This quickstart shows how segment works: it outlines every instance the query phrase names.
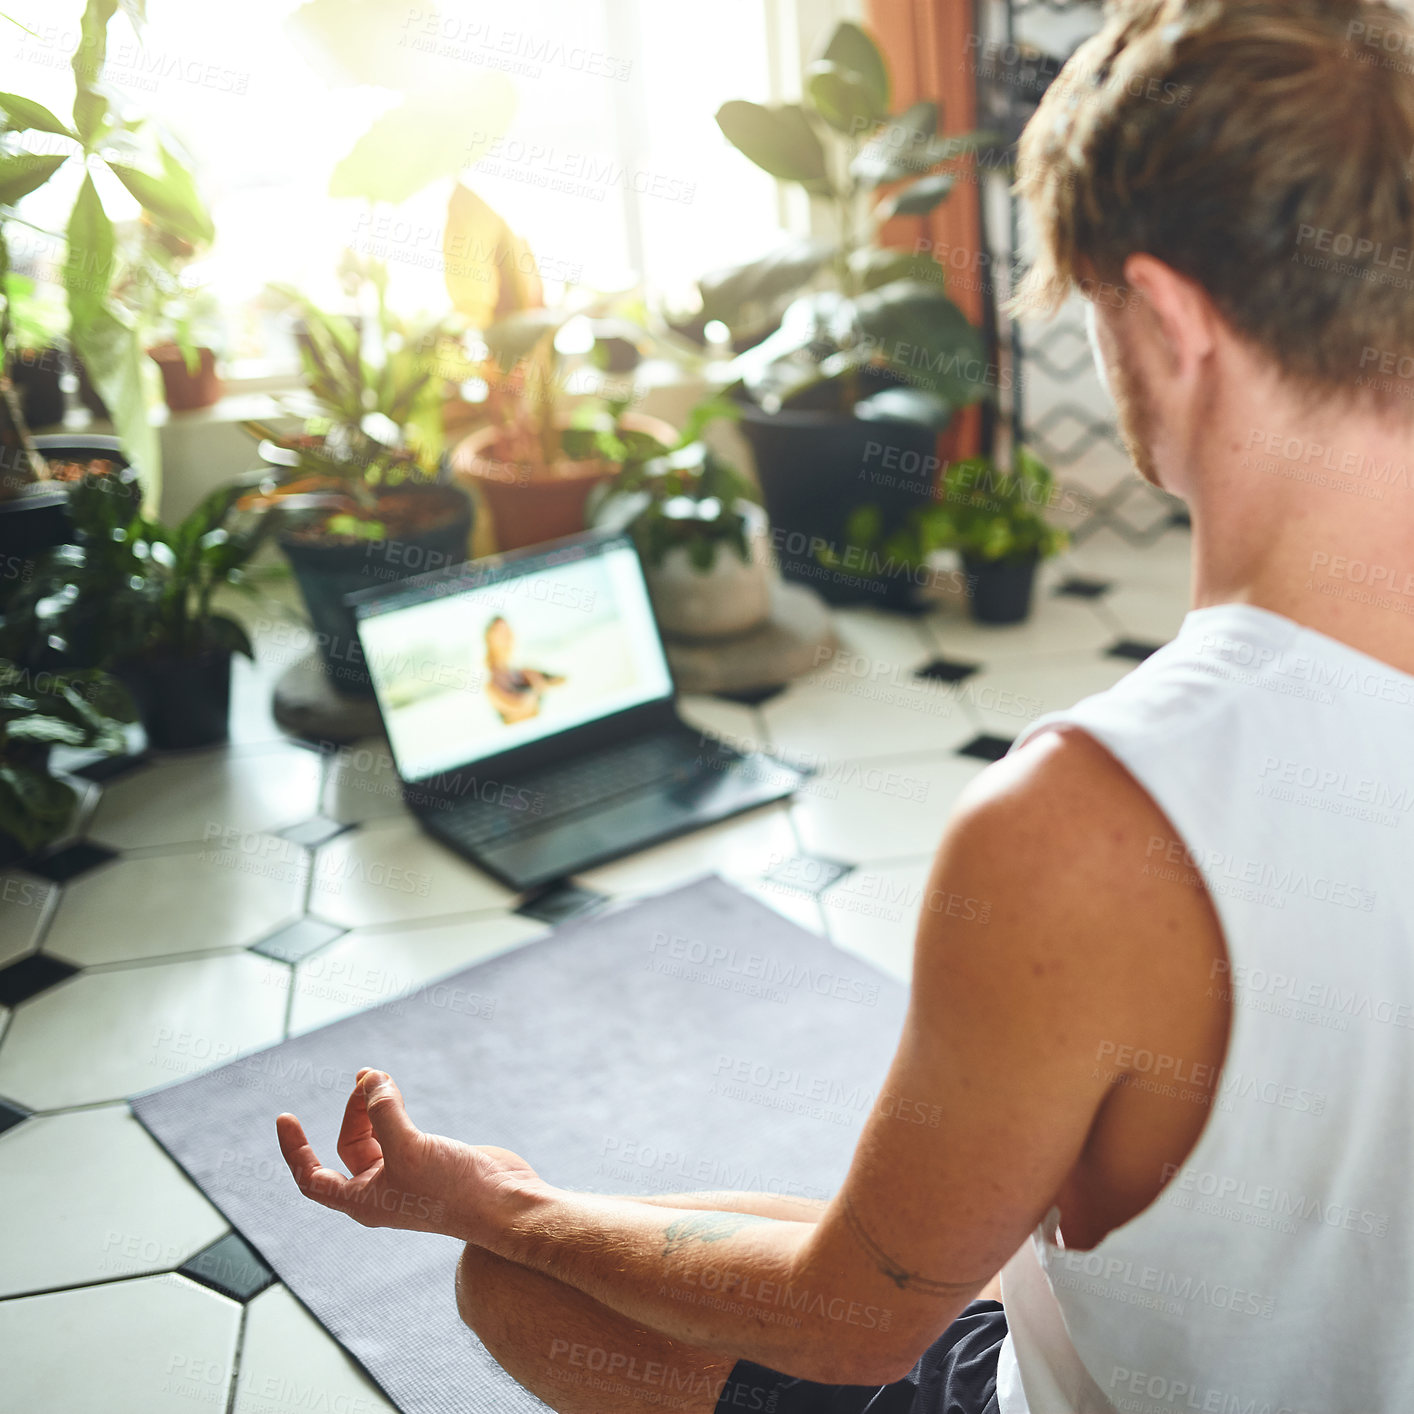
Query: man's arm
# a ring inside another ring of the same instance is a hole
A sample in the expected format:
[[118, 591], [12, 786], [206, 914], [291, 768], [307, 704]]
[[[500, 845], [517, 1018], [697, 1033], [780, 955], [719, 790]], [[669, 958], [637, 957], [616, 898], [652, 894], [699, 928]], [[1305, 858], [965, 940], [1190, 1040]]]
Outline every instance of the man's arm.
[[[1127, 774], [1088, 738], [1045, 736], [981, 776], [954, 814], [932, 872], [920, 919], [910, 1006], [897, 1056], [863, 1131], [846, 1183], [817, 1223], [698, 1211], [558, 1190], [538, 1180], [522, 1161], [474, 1159], [450, 1194], [441, 1229], [569, 1284], [624, 1316], [668, 1336], [814, 1380], [854, 1384], [897, 1379], [1033, 1230], [1073, 1171], [1119, 1071], [1111, 1059], [1144, 1031], [1164, 976], [1166, 949], [1135, 948], [1136, 933], [1170, 936], [1195, 905], [1192, 894], [1144, 870], [1145, 846], [1167, 823]], [[1076, 829], [1082, 801], [1090, 827]]]

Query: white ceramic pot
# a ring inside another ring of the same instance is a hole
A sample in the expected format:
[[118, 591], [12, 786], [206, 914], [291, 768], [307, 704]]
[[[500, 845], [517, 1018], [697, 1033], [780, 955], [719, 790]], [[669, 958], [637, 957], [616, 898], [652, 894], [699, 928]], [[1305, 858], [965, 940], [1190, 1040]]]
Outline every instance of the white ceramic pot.
[[747, 540], [751, 559], [744, 563], [734, 546], [720, 542], [710, 569], [704, 572], [693, 566], [685, 548], [672, 548], [658, 567], [644, 566], [655, 613], [661, 628], [669, 635], [697, 639], [719, 639], [739, 636], [761, 625], [769, 616], [771, 608], [771, 581], [775, 571], [769, 551], [766, 514], [758, 507], [747, 502], [741, 506], [747, 519]]

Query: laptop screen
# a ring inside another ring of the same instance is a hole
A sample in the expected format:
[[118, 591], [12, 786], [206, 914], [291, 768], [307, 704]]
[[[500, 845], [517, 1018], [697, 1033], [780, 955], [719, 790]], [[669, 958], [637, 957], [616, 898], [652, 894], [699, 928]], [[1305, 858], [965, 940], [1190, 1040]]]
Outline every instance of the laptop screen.
[[397, 767], [404, 781], [421, 781], [672, 694], [672, 684], [636, 550], [629, 541], [618, 539], [566, 547], [487, 568], [475, 562], [460, 576], [416, 584], [360, 607], [359, 635]]

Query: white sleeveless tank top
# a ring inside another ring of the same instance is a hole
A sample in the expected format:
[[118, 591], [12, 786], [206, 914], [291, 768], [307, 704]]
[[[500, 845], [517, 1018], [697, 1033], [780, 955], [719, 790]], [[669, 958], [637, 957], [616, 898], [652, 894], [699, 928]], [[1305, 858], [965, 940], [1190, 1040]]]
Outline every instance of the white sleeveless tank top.
[[[1112, 689], [1035, 722], [1016, 744], [1064, 723], [1085, 730], [1121, 762], [1171, 821], [1182, 842], [1150, 841], [1148, 868], [1199, 868], [1222, 926], [1228, 955], [1210, 984], [1231, 999], [1231, 1039], [1198, 1145], [1151, 1206], [1086, 1252], [1058, 1246], [1054, 1208], [1002, 1273], [1009, 1334], [999, 1356], [998, 1397], [1002, 1414], [1094, 1414], [1114, 1409], [1150, 1414], [1402, 1414], [1414, 1408], [1414, 677], [1268, 610], [1229, 604], [1189, 612], [1177, 637]], [[1140, 1085], [1202, 1087], [1190, 1060], [1143, 1053], [1124, 1058]]]

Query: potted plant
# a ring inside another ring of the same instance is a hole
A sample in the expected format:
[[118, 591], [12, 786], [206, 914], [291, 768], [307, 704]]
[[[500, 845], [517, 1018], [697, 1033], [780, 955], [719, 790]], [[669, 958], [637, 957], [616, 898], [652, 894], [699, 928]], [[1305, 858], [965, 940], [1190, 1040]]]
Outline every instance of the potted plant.
[[1041, 559], [1060, 553], [1069, 542], [1066, 531], [1047, 522], [1044, 511], [1053, 504], [1055, 485], [1052, 471], [1024, 446], [1017, 449], [1010, 470], [1001, 469], [992, 458], [978, 457], [951, 462], [944, 475], [934, 504], [910, 512], [903, 525], [887, 530], [878, 508], [868, 503], [852, 511], [846, 531], [849, 553], [822, 555], [822, 563], [845, 573], [871, 562], [926, 576], [928, 563], [936, 551], [955, 550], [966, 573], [972, 615], [979, 623], [1006, 624], [1021, 622], [1030, 615], [1036, 569]]
[[191, 411], [216, 404], [224, 391], [216, 369], [215, 345], [219, 340], [219, 309], [212, 294], [191, 277], [190, 265], [201, 249], [192, 241], [165, 231], [146, 218], [137, 224], [114, 291], [115, 298], [130, 310], [143, 339], [148, 357], [156, 363], [162, 375], [165, 402], [170, 412]]
[[766, 520], [752, 483], [701, 439], [704, 430], [714, 419], [740, 417], [739, 405], [720, 396], [702, 401], [690, 414], [683, 432], [672, 446], [653, 446], [611, 430], [600, 430], [604, 460], [619, 463], [620, 470], [591, 496], [589, 514], [595, 525], [623, 527], [631, 534], [639, 550], [657, 619], [664, 632], [687, 638], [707, 639], [736, 636], [759, 626], [770, 614], [771, 563]]
[[103, 672], [35, 673], [0, 657], [0, 866], [32, 857], [61, 837], [70, 826], [79, 798], [73, 787], [50, 770], [49, 757], [54, 745], [118, 751], [125, 745], [121, 724], [133, 720], [132, 707], [120, 685]]
[[929, 257], [879, 245], [879, 229], [891, 216], [926, 214], [949, 196], [959, 162], [990, 141], [985, 133], [940, 136], [938, 104], [925, 100], [891, 115], [891, 82], [885, 58], [864, 30], [846, 21], [837, 28], [820, 59], [805, 70], [802, 102], [770, 106], [731, 100], [715, 115], [723, 135], [756, 165], [780, 180], [795, 183], [831, 213], [832, 241], [794, 241], [747, 265], [715, 271], [701, 279], [702, 319], [726, 324], [741, 352], [730, 371], [734, 390], [743, 400], [743, 432], [752, 448], [767, 513], [784, 538], [780, 559], [785, 577], [815, 584], [828, 599], [898, 598], [897, 584], [863, 577], [819, 578], [817, 545], [838, 545], [848, 513], [867, 488], [890, 530], [930, 497], [932, 472], [951, 455], [938, 441], [961, 407], [994, 396], [997, 371], [989, 367], [983, 337], [943, 289], [943, 270]]
[[250, 642], [239, 622], [213, 609], [213, 597], [222, 586], [249, 587], [246, 570], [265, 533], [267, 522], [259, 518], [246, 527], [236, 527], [231, 514], [247, 488], [239, 483], [214, 490], [180, 523], [169, 528], [134, 511], [128, 499], [112, 494], [100, 477], [84, 476], [70, 493], [70, 512], [78, 531], [78, 543], [50, 550], [18, 604], [6, 615], [6, 638], [23, 642], [61, 644], [66, 664], [110, 669], [129, 689], [151, 745], [162, 750], [211, 745], [227, 738], [232, 654], [252, 655]]
[[371, 261], [361, 271], [376, 293], [377, 315], [363, 339], [351, 318], [325, 313], [293, 290], [282, 291], [304, 320], [309, 342], [302, 349], [306, 383], [321, 413], [297, 436], [277, 436], [258, 424], [248, 424], [270, 466], [259, 487], [244, 495], [240, 508], [278, 516], [278, 540], [300, 586], [330, 683], [344, 696], [367, 696], [373, 693], [345, 596], [362, 589], [462, 562], [468, 557], [474, 509], [468, 494], [452, 482], [443, 452], [442, 409], [446, 384], [470, 376], [471, 367], [448, 321], [418, 327], [392, 313], [386, 301], [386, 270]]
[[61, 379], [65, 367], [64, 344], [65, 313], [62, 300], [54, 291], [40, 289], [30, 277], [11, 270], [4, 280], [3, 298], [11, 316], [9, 373], [19, 398], [22, 417], [29, 429], [62, 423], [65, 412], [65, 399]]
[[[87, 0], [71, 65], [76, 89], [70, 120], [63, 120], [41, 103], [22, 94], [0, 93], [0, 207], [14, 207], [75, 162], [84, 170], [64, 227], [67, 250], [63, 278], [68, 314], [67, 343], [108, 409], [121, 444], [141, 472], [149, 505], [156, 505], [160, 471], [156, 433], [150, 425], [142, 349], [132, 320], [111, 294], [117, 262], [115, 229], [94, 179], [96, 173], [123, 186], [158, 230], [197, 245], [210, 240], [213, 229], [186, 162], [148, 118], [131, 116], [114, 105], [102, 80], [110, 21], [117, 10], [114, 0]], [[43, 458], [36, 453], [10, 379], [14, 326], [8, 280], [11, 269], [6, 230], [19, 216], [0, 218], [0, 337], [6, 367], [0, 379], [0, 500], [13, 499], [45, 474]], [[122, 6], [131, 23], [141, 26], [141, 5]]]

